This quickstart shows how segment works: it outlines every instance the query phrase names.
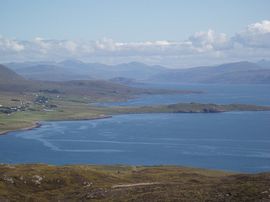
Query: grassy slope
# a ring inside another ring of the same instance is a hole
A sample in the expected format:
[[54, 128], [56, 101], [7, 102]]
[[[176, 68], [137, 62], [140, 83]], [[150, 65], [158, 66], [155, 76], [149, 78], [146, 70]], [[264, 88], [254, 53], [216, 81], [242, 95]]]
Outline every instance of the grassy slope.
[[196, 201], [258, 201], [264, 199], [269, 199], [270, 174], [256, 174], [252, 175], [246, 174], [236, 174], [217, 171], [213, 171], [170, 166], [146, 167], [110, 166], [61, 166], [35, 165], [0, 165], [0, 201], [6, 199], [17, 201], [85, 201], [89, 200], [100, 201]]

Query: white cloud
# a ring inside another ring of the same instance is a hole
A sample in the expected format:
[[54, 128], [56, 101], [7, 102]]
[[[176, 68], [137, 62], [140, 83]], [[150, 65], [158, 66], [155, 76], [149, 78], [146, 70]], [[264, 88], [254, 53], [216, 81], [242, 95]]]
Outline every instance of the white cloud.
[[265, 21], [255, 23], [247, 26], [247, 31], [251, 33], [259, 33], [261, 34], [270, 33], [270, 21], [266, 20], [263, 20]]
[[266, 48], [270, 48], [270, 21], [264, 20], [265, 21], [255, 23], [247, 26], [245, 30], [239, 33], [237, 33], [235, 37], [233, 37], [234, 42], [236, 42], [248, 47]]
[[237, 33], [231, 37], [223, 33], [219, 33], [211, 29], [207, 31], [201, 31], [197, 32], [191, 36], [185, 41], [173, 41], [163, 40], [135, 42], [118, 42], [108, 38], [104, 38], [100, 40], [94, 41], [62, 40], [49, 40], [37, 37], [32, 40], [25, 41], [0, 37], [0, 62], [39, 60], [63, 60], [69, 58], [73, 58], [90, 62], [113, 63], [117, 63], [134, 61], [138, 61], [153, 64], [159, 64], [174, 67], [183, 67], [201, 65], [206, 65], [239, 60], [254, 60], [263, 58], [270, 59], [270, 21], [266, 20], [248, 25], [245, 29]]
[[76, 53], [78, 46], [78, 44], [76, 42], [72, 41], [65, 41], [65, 42], [61, 44], [63, 48], [72, 53]]
[[229, 40], [225, 33], [217, 33], [214, 31], [210, 29], [206, 32], [202, 31], [196, 33], [192, 36], [189, 39], [194, 49], [195, 48], [197, 51], [202, 52], [209, 51], [226, 48], [229, 44]]
[[118, 46], [112, 39], [106, 38], [101, 39], [103, 40], [99, 40], [95, 42], [95, 48], [98, 50], [113, 51], [119, 50], [118, 49], [119, 44]]
[[3, 52], [19, 52], [23, 50], [24, 50], [24, 46], [20, 43], [17, 41], [13, 39], [3, 38], [5, 37], [0, 36], [0, 51]]

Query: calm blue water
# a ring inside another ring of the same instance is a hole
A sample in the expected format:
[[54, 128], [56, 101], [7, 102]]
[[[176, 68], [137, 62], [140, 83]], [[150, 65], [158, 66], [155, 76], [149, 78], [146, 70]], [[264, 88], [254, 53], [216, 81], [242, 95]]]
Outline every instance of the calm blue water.
[[[118, 164], [149, 165], [170, 164], [206, 168], [246, 172], [253, 172], [270, 171], [270, 112], [229, 112], [214, 114], [155, 114], [121, 115], [109, 119], [86, 121], [74, 121], [46, 122], [39, 128], [33, 130], [20, 132], [13, 132], [8, 135], [0, 136], [0, 163], [31, 163], [68, 164]], [[222, 87], [219, 91], [217, 86], [206, 87], [211, 93], [209, 100], [216, 98], [217, 102], [225, 103], [233, 99], [240, 103], [242, 99], [249, 103], [270, 105], [269, 96], [269, 89], [264, 86], [231, 88]], [[166, 96], [158, 100], [155, 95], [151, 101], [150, 97], [145, 98], [145, 103], [161, 103], [166, 102]], [[173, 96], [177, 100], [179, 95], [168, 95], [168, 102], [172, 101]], [[236, 92], [242, 92], [238, 98]], [[205, 95], [200, 99], [207, 99]], [[139, 98], [143, 102], [143, 97]]]
[[249, 104], [266, 105], [270, 105], [270, 85], [206, 85], [194, 85], [188, 85], [169, 83], [171, 84], [157, 83], [154, 84], [151, 83], [147, 84], [139, 84], [134, 87], [149, 88], [158, 88], [185, 90], [195, 90], [202, 91], [202, 94], [191, 94], [157, 95], [142, 96], [134, 99], [129, 100], [126, 102], [102, 103], [99, 103], [99, 105], [104, 106], [110, 106], [119, 105], [123, 106], [127, 105], [131, 106], [159, 104], [171, 104], [179, 102], [187, 102], [185, 103], [193, 102], [206, 103], [227, 104], [236, 103]]

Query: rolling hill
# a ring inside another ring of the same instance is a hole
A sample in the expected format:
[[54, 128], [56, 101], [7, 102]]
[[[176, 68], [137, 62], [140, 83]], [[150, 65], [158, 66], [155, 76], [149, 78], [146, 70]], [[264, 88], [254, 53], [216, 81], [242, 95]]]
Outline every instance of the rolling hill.
[[205, 83], [238, 84], [266, 84], [270, 83], [270, 62], [266, 60], [261, 60], [256, 63], [243, 61], [212, 66], [204, 66], [185, 69], [169, 69], [162, 66], [152, 66], [136, 62], [126, 63], [115, 65], [108, 65], [96, 63], [86, 63], [75, 60], [67, 60], [60, 62], [37, 62], [13, 63], [5, 64], [9, 67], [25, 78], [35, 80], [63, 81], [76, 80], [95, 80], [104, 79], [113, 81], [121, 79], [122, 80], [144, 81], [163, 82], [194, 83]]
[[31, 66], [26, 68], [24, 68], [17, 70], [17, 73], [28, 79], [35, 80], [41, 80], [60, 81], [76, 80], [80, 80], [85, 79], [83, 80], [93, 79], [89, 76], [85, 75], [82, 73], [77, 73], [77, 71], [73, 71], [67, 68], [64, 68], [60, 66], [44, 64], [40, 64], [40, 65]]
[[34, 80], [26, 79], [16, 73], [3, 65], [0, 65], [0, 96], [2, 92], [8, 93], [12, 93], [19, 94], [26, 93], [30, 94], [35, 93], [58, 94], [64, 96], [74, 96], [79, 99], [81, 99], [85, 96], [89, 97], [93, 100], [103, 99], [110, 100], [120, 100], [132, 97], [133, 96], [141, 94], [152, 94], [175, 93], [192, 93], [192, 91], [174, 91], [155, 89], [146, 89], [130, 87], [123, 84], [123, 83], [112, 80], [79, 80], [57, 81], [50, 81]]
[[29, 81], [28, 81], [21, 76], [16, 73], [3, 65], [0, 64], [0, 93], [1, 91], [12, 92], [20, 92], [25, 91], [25, 89], [33, 82]]
[[5, 65], [10, 68], [27, 79], [38, 80], [63, 81], [75, 80], [104, 79], [108, 80], [114, 78], [120, 78], [118, 77], [140, 80], [146, 80], [151, 77], [166, 70], [163, 66], [151, 66], [141, 63], [135, 62], [127, 63], [116, 65], [108, 65], [96, 63], [84, 63], [80, 61], [74, 60], [67, 60], [60, 62], [56, 63], [52, 62], [42, 62], [38, 63], [34, 62], [16, 63], [9, 63]]
[[0, 81], [5, 82], [20, 81], [25, 80], [24, 78], [8, 68], [3, 65], [0, 64]]
[[259, 64], [248, 62], [238, 62], [234, 63], [229, 63], [216, 66], [210, 66], [198, 67], [186, 69], [168, 70], [167, 72], [153, 76], [150, 80], [168, 82], [191, 83], [211, 83], [234, 84], [259, 84], [270, 83], [270, 66], [262, 66]]
[[121, 96], [125, 97], [134, 94], [148, 92], [147, 90], [128, 87], [124, 85], [118, 84], [110, 81], [98, 80], [84, 80], [62, 81], [45, 81], [29, 80], [24, 78], [8, 68], [3, 65], [0, 65], [0, 92], [19, 93], [26, 93], [39, 92], [54, 93], [70, 95], [86, 96], [101, 97], [114, 97]]

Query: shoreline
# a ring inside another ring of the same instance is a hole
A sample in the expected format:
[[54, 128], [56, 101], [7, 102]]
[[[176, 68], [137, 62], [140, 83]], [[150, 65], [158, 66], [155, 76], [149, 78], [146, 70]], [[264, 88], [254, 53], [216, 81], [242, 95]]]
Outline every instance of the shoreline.
[[[41, 127], [42, 125], [41, 121], [36, 121], [32, 122], [32, 125], [24, 128], [12, 129], [10, 130], [0, 131], [0, 136], [4, 135], [8, 135], [8, 133], [15, 132], [26, 131]], [[64, 120], [66, 119], [58, 120], [45, 120], [48, 121], [77, 121], [90, 120], [94, 120], [103, 119], [112, 118], [112, 115], [103, 115], [105, 116], [101, 116], [90, 118], [74, 119]]]
[[42, 123], [41, 125], [40, 121], [36, 121], [32, 123], [32, 125], [27, 127], [18, 129], [10, 130], [0, 131], [0, 135], [6, 135], [11, 132], [20, 131], [25, 131], [32, 130], [32, 129], [41, 127]]
[[176, 103], [178, 104], [165, 105], [149, 106], [131, 107], [127, 109], [124, 107], [120, 107], [119, 111], [110, 111], [111, 115], [101, 114], [95, 116], [97, 117], [82, 117], [80, 118], [76, 117], [53, 119], [40, 120], [36, 120], [31, 123], [29, 121], [29, 126], [22, 128], [12, 129], [8, 130], [0, 131], [0, 135], [5, 135], [11, 132], [20, 131], [25, 131], [40, 127], [42, 121], [73, 121], [94, 120], [111, 118], [115, 115], [142, 114], [146, 113], [150, 114], [155, 113], [222, 113], [239, 111], [243, 112], [243, 111], [247, 112], [250, 111], [254, 112], [265, 111], [270, 111], [270, 106], [259, 106], [255, 105], [237, 104], [231, 104], [223, 105], [211, 104], [189, 103]]

